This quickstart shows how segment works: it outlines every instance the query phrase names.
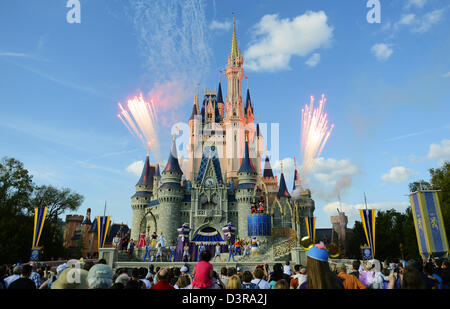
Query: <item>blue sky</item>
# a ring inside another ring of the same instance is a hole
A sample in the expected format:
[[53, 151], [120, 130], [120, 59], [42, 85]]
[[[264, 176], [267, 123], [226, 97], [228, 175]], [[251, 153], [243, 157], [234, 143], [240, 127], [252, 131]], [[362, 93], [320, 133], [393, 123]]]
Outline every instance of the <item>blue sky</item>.
[[[237, 29], [256, 112], [261, 122], [280, 124], [279, 159], [283, 160], [290, 189], [292, 185], [292, 156], [300, 157], [300, 110], [309, 100], [310, 95], [327, 97], [326, 111], [336, 128], [309, 176], [319, 227], [330, 227], [329, 216], [336, 213], [338, 191], [341, 196], [342, 208], [349, 216], [349, 227], [358, 216], [356, 210], [361, 205], [365, 191], [370, 205], [379, 209], [406, 209], [409, 182], [421, 178], [428, 179], [428, 169], [439, 167], [443, 160], [450, 160], [450, 18], [450, 6], [443, 0], [403, 0], [381, 1], [381, 24], [368, 24], [366, 1], [357, 0], [343, 1], [205, 1], [81, 0], [81, 24], [69, 24], [66, 20], [66, 0], [48, 0], [32, 1], [18, 0], [0, 2], [0, 155], [20, 159], [34, 176], [35, 183], [71, 188], [86, 197], [79, 211], [82, 215], [89, 206], [95, 215], [101, 214], [106, 199], [113, 221], [131, 223], [130, 197], [138, 178], [129, 167], [144, 159], [146, 150], [126, 129], [117, 117], [117, 103], [142, 92], [145, 96], [158, 88], [175, 94], [160, 111], [160, 127], [161, 153], [157, 159], [163, 163], [168, 155], [171, 123], [185, 121], [190, 115], [195, 87], [214, 89], [218, 83], [219, 70], [225, 67], [230, 48], [232, 12], [236, 13]], [[272, 159], [272, 165], [279, 169], [279, 164]]]

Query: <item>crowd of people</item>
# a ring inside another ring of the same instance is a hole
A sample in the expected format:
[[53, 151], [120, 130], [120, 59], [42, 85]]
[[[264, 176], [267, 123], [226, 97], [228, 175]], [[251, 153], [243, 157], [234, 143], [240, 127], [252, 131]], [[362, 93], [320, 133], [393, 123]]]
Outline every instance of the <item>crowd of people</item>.
[[308, 250], [306, 265], [295, 265], [276, 263], [270, 270], [267, 264], [256, 266], [252, 271], [231, 267], [222, 267], [218, 274], [210, 262], [212, 256], [209, 250], [201, 252], [200, 261], [190, 270], [187, 264], [182, 267], [160, 268], [150, 264], [148, 268], [119, 269], [115, 271], [102, 259], [94, 262], [79, 260], [71, 260], [56, 267], [51, 267], [33, 262], [27, 264], [5, 265], [0, 268], [0, 289], [234, 289], [397, 289], [450, 289], [449, 259], [431, 259], [427, 261], [387, 261], [380, 263], [377, 259], [362, 262], [355, 260], [351, 266], [341, 263], [335, 264], [329, 262], [328, 250], [321, 243]]

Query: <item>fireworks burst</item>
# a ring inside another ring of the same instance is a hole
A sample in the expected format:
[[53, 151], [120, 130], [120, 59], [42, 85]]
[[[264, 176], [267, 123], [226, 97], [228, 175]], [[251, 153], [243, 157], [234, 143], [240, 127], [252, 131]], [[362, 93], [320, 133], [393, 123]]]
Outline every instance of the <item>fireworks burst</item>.
[[118, 105], [120, 110], [118, 117], [131, 134], [139, 139], [146, 147], [150, 148], [155, 152], [159, 153], [159, 143], [156, 129], [157, 119], [154, 104], [152, 100], [149, 102], [145, 100], [142, 94], [139, 95], [127, 100], [127, 105], [125, 109], [119, 101]]
[[319, 157], [334, 127], [334, 123], [329, 127], [326, 113], [324, 112], [324, 108], [326, 101], [325, 95], [322, 95], [322, 97], [317, 108], [314, 107], [315, 98], [311, 96], [310, 104], [305, 106], [302, 110], [302, 123], [301, 146], [303, 155], [302, 172], [303, 170], [302, 176], [305, 177], [311, 168], [314, 159]]

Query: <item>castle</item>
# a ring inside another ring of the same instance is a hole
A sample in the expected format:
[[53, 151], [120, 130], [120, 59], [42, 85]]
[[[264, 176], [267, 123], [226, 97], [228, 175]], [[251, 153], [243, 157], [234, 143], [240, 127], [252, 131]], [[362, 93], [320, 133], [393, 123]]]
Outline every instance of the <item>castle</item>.
[[[244, 61], [236, 35], [236, 26], [234, 20], [231, 49], [225, 74], [228, 84], [225, 102], [222, 93], [222, 85], [220, 79], [217, 91], [205, 91], [201, 108], [200, 109], [198, 89], [195, 97], [189, 124], [188, 168], [182, 171], [178, 159], [175, 136], [166, 167], [160, 172], [159, 164], [151, 165], [147, 154], [141, 177], [136, 185], [136, 192], [131, 198], [132, 215], [131, 239], [138, 241], [141, 233], [149, 235], [156, 230], [164, 234], [168, 245], [177, 241], [180, 226], [189, 225], [190, 239], [207, 241], [211, 239], [218, 241], [226, 240], [225, 226], [233, 226], [240, 238], [244, 239], [255, 234], [249, 235], [249, 219], [252, 203], [264, 200], [272, 231], [278, 231], [278, 235], [285, 236], [289, 234], [305, 236], [304, 216], [312, 216], [314, 209], [314, 203], [308, 190], [303, 190], [294, 210], [291, 201], [283, 170], [279, 179], [273, 173], [267, 152], [263, 169], [261, 164], [263, 153], [263, 138], [258, 121], [255, 124], [255, 106], [251, 99], [249, 88], [247, 84], [245, 107], [242, 97], [241, 83], [244, 76], [243, 65]], [[299, 189], [299, 176], [296, 169], [293, 190]]]

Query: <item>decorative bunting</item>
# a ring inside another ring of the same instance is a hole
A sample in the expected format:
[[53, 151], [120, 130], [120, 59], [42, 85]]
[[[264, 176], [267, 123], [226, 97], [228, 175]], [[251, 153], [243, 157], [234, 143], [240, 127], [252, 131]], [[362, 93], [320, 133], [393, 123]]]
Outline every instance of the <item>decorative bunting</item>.
[[97, 219], [98, 242], [98, 245], [99, 249], [104, 247], [104, 246], [109, 229], [110, 221], [110, 216], [101, 216], [103, 217], [98, 216]]
[[316, 223], [316, 217], [305, 217], [306, 227], [308, 236], [312, 241], [314, 245], [315, 243]]
[[376, 257], [375, 256], [375, 220], [376, 210], [374, 209], [361, 209], [360, 212], [361, 217], [364, 230], [368, 244], [371, 250], [372, 258]]

